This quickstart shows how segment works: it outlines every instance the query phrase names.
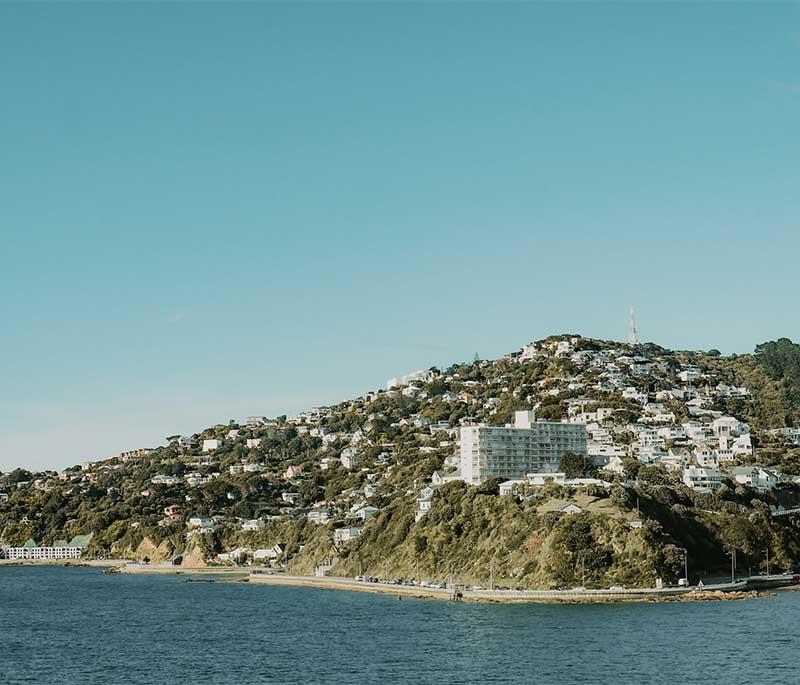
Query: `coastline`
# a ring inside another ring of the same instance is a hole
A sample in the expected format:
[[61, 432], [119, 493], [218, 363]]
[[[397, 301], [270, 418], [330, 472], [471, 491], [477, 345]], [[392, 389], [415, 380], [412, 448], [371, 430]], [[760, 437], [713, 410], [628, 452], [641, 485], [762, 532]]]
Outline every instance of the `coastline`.
[[24, 566], [48, 566], [71, 567], [93, 567], [97, 568], [120, 567], [131, 562], [125, 559], [86, 560], [80, 559], [48, 559], [28, 560], [6, 559], [0, 559], [0, 567], [5, 566], [11, 567]]
[[[734, 586], [709, 586], [703, 589], [691, 588], [644, 589], [621, 591], [597, 590], [573, 591], [545, 591], [462, 591], [458, 601], [485, 603], [520, 604], [532, 603], [553, 604], [602, 604], [611, 603], [731, 600], [751, 599], [766, 596], [758, 591], [744, 589], [744, 585], [734, 584]], [[265, 585], [303, 587], [330, 590], [359, 592], [422, 599], [453, 600], [452, 590], [414, 586], [394, 585], [358, 581], [346, 578], [299, 576], [289, 576], [281, 574], [250, 574], [246, 582]]]
[[133, 575], [214, 575], [247, 577], [252, 573], [248, 568], [216, 566], [174, 566], [170, 564], [140, 564], [133, 562], [125, 562], [120, 565], [116, 565], [108, 572]]
[[728, 601], [761, 598], [774, 594], [773, 590], [800, 590], [797, 584], [766, 587], [755, 589], [745, 581], [704, 586], [656, 588], [561, 590], [474, 590], [460, 589], [457, 598], [450, 589], [360, 581], [351, 578], [286, 575], [282, 573], [254, 572], [247, 568], [220, 566], [185, 567], [166, 564], [142, 564], [122, 559], [102, 560], [0, 560], [0, 566], [32, 566], [100, 568], [107, 574], [208, 576], [208, 580], [197, 582], [232, 582], [365, 593], [409, 598], [496, 604], [597, 604], [653, 602]]

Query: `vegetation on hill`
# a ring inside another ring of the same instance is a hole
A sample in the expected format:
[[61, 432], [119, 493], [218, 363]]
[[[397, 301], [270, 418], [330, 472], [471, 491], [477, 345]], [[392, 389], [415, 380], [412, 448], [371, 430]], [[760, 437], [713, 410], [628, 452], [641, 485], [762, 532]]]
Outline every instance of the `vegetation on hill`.
[[[547, 486], [523, 498], [499, 494], [497, 481], [471, 486], [457, 481], [437, 488], [427, 515], [415, 522], [416, 496], [457, 449], [447, 430], [465, 421], [504, 425], [516, 410], [537, 407], [538, 418], [565, 419], [569, 403], [602, 379], [599, 368], [579, 369], [571, 358], [549, 355], [520, 360], [519, 353], [493, 361], [475, 360], [433, 373], [410, 392], [377, 391], [327, 409], [321, 418], [296, 423], [282, 416], [274, 425], [250, 426], [230, 422], [207, 428], [182, 444], [175, 435], [168, 444], [129, 461], [116, 458], [60, 472], [32, 473], [19, 468], [0, 477], [0, 542], [15, 547], [31, 537], [45, 545], [83, 533], [94, 533], [88, 553], [165, 560], [188, 554], [211, 561], [224, 550], [281, 548], [275, 563], [297, 573], [312, 573], [317, 565], [332, 559], [334, 574], [446, 579], [451, 575], [469, 583], [528, 587], [593, 586], [648, 584], [658, 577], [673, 581], [681, 574], [687, 549], [691, 575], [725, 570], [734, 549], [740, 565], [765, 570], [767, 549], [776, 569], [800, 563], [800, 539], [794, 517], [771, 517], [770, 507], [800, 504], [798, 486], [790, 483], [768, 494], [728, 481], [715, 495], [692, 492], [663, 467], [627, 460], [612, 489]], [[800, 425], [800, 347], [785, 338], [759, 345], [753, 355], [722, 356], [717, 352], [671, 352], [654, 345], [642, 345], [637, 352], [660, 358], [660, 368], [630, 377], [630, 387], [649, 394], [673, 388], [680, 367], [694, 366], [705, 375], [697, 382], [746, 386], [752, 394], [721, 397], [710, 408], [749, 422], [756, 446], [754, 463], [780, 467], [786, 474], [800, 474], [800, 450], [767, 429]], [[616, 389], [598, 390], [583, 409], [613, 408], [612, 423], [620, 428], [619, 444], [632, 439], [623, 428], [640, 417], [641, 406]], [[365, 525], [361, 536], [347, 543], [334, 543], [334, 529], [362, 524], [352, 509], [361, 502], [379, 510]], [[583, 457], [566, 454], [560, 464], [568, 478], [597, 476], [596, 468]], [[214, 531], [187, 535], [188, 516], [217, 517]], [[620, 344], [578, 337], [575, 351], [617, 350]], [[348, 469], [335, 459], [324, 469], [321, 461], [357, 448], [359, 465]], [[306, 515], [316, 507], [331, 511], [331, 521], [316, 526]], [[663, 401], [678, 421], [690, 419], [685, 403]], [[202, 453], [203, 439], [223, 440], [212, 453]], [[258, 530], [243, 530], [243, 522], [259, 519]], [[174, 521], [164, 516], [170, 506], [180, 511]], [[559, 510], [569, 503], [580, 508], [575, 514]], [[555, 336], [547, 341], [571, 340], [575, 336]], [[580, 375], [573, 388], [564, 380]]]

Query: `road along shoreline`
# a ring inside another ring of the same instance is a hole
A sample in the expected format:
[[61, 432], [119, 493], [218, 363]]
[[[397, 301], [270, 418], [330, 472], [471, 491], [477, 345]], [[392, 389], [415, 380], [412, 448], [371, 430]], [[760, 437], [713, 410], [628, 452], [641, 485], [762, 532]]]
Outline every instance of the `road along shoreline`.
[[748, 590], [746, 581], [721, 585], [699, 587], [622, 589], [618, 590], [546, 590], [506, 591], [447, 589], [365, 582], [347, 578], [299, 576], [279, 574], [253, 573], [247, 579], [247, 583], [280, 586], [306, 587], [331, 590], [350, 591], [425, 599], [452, 600], [491, 603], [602, 603], [668, 601], [727, 600], [754, 598], [762, 595], [757, 590]]

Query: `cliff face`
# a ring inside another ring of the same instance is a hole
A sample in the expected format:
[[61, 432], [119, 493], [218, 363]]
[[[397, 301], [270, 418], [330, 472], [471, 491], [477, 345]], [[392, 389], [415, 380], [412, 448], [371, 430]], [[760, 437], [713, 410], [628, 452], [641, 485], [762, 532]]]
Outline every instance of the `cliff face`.
[[149, 538], [145, 538], [131, 551], [130, 547], [120, 551], [123, 557], [130, 557], [139, 562], [149, 559], [151, 563], [162, 563], [172, 558], [174, 550], [173, 546], [169, 540], [165, 540], [157, 545]]

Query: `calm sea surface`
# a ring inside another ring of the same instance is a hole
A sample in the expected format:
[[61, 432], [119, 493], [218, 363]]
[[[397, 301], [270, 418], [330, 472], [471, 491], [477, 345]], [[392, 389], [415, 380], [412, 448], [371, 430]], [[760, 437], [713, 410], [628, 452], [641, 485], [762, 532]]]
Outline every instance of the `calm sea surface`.
[[127, 683], [514, 683], [571, 684], [720, 683], [733, 684], [800, 683], [800, 655], [795, 637], [800, 616], [800, 592], [785, 592], [771, 598], [738, 602], [573, 606], [493, 606], [392, 598], [366, 594], [227, 583], [185, 583], [183, 577], [103, 575], [96, 569], [0, 567], [0, 683]]

